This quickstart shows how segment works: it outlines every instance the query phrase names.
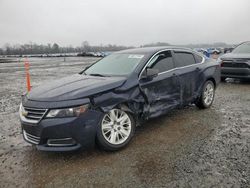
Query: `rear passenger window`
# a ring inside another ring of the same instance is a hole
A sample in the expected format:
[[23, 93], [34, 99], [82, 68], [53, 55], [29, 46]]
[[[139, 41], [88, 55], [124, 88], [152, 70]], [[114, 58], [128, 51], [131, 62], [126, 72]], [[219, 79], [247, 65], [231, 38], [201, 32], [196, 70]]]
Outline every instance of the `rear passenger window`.
[[175, 60], [176, 67], [181, 67], [191, 65], [196, 63], [195, 59], [192, 53], [184, 52], [175, 52], [175, 55], [176, 59], [175, 57], [176, 62]]
[[197, 63], [201, 63], [203, 59], [200, 55], [196, 54], [194, 54], [194, 55], [196, 62]]
[[160, 74], [161, 71], [162, 72], [170, 70], [174, 68], [174, 65], [172, 56], [170, 51], [166, 51], [168, 52], [162, 52], [155, 56], [149, 64], [150, 69], [151, 68], [158, 69]]

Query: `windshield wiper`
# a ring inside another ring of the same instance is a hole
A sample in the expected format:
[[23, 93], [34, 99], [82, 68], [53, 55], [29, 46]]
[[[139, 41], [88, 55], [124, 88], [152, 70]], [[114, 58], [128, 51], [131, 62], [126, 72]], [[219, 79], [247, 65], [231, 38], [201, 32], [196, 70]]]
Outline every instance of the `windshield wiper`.
[[106, 77], [106, 75], [98, 74], [99, 73], [94, 73], [92, 74], [88, 74], [91, 76], [97, 76], [102, 77]]

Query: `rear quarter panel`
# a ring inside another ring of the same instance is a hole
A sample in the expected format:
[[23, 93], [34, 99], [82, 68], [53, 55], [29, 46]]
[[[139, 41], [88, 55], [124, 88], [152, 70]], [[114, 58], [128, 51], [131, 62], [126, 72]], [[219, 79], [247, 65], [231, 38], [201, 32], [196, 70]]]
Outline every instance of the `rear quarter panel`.
[[197, 92], [200, 93], [201, 93], [201, 90], [204, 84], [207, 80], [211, 80], [215, 83], [215, 87], [217, 87], [220, 82], [221, 72], [220, 64], [214, 60], [212, 59], [206, 58], [204, 63], [200, 64], [202, 65], [200, 66], [201, 70], [198, 77], [199, 79], [196, 81], [198, 82], [197, 87], [198, 85]]

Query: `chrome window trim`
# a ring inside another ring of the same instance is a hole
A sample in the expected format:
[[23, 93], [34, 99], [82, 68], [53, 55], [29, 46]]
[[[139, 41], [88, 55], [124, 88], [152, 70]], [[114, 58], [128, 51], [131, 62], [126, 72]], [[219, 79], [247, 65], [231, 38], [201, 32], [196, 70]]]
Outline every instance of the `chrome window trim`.
[[140, 79], [143, 72], [145, 70], [147, 66], [154, 57], [158, 54], [165, 51], [176, 51], [191, 53], [193, 54], [194, 52], [197, 56], [198, 54], [201, 58], [202, 56], [202, 61], [200, 63], [196, 63], [194, 64], [181, 67], [177, 67], [169, 70], [158, 73], [158, 75], [159, 75], [169, 72], [176, 70], [185, 68], [190, 67], [197, 65], [202, 64], [206, 61], [205, 60], [204, 56], [203, 56], [200, 54], [194, 51], [192, 51], [185, 49], [180, 49], [170, 48], [172, 49], [167, 49], [161, 50], [155, 53], [147, 62], [143, 68], [139, 75], [139, 79]]

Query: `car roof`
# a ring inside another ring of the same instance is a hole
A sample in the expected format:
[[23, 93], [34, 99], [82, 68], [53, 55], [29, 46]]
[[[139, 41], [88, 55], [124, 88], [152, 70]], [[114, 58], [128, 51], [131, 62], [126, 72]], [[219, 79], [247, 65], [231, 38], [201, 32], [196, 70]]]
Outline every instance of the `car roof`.
[[245, 43], [249, 44], [250, 42], [250, 41], [246, 41], [241, 43], [238, 45], [238, 46], [242, 44], [247, 44]]
[[180, 47], [172, 46], [159, 46], [155, 47], [150, 47], [136, 48], [124, 50], [116, 52], [117, 53], [122, 53], [126, 54], [124, 53], [133, 54], [155, 54], [157, 52], [162, 50], [173, 49], [186, 50], [191, 51], [191, 49], [189, 48]]

